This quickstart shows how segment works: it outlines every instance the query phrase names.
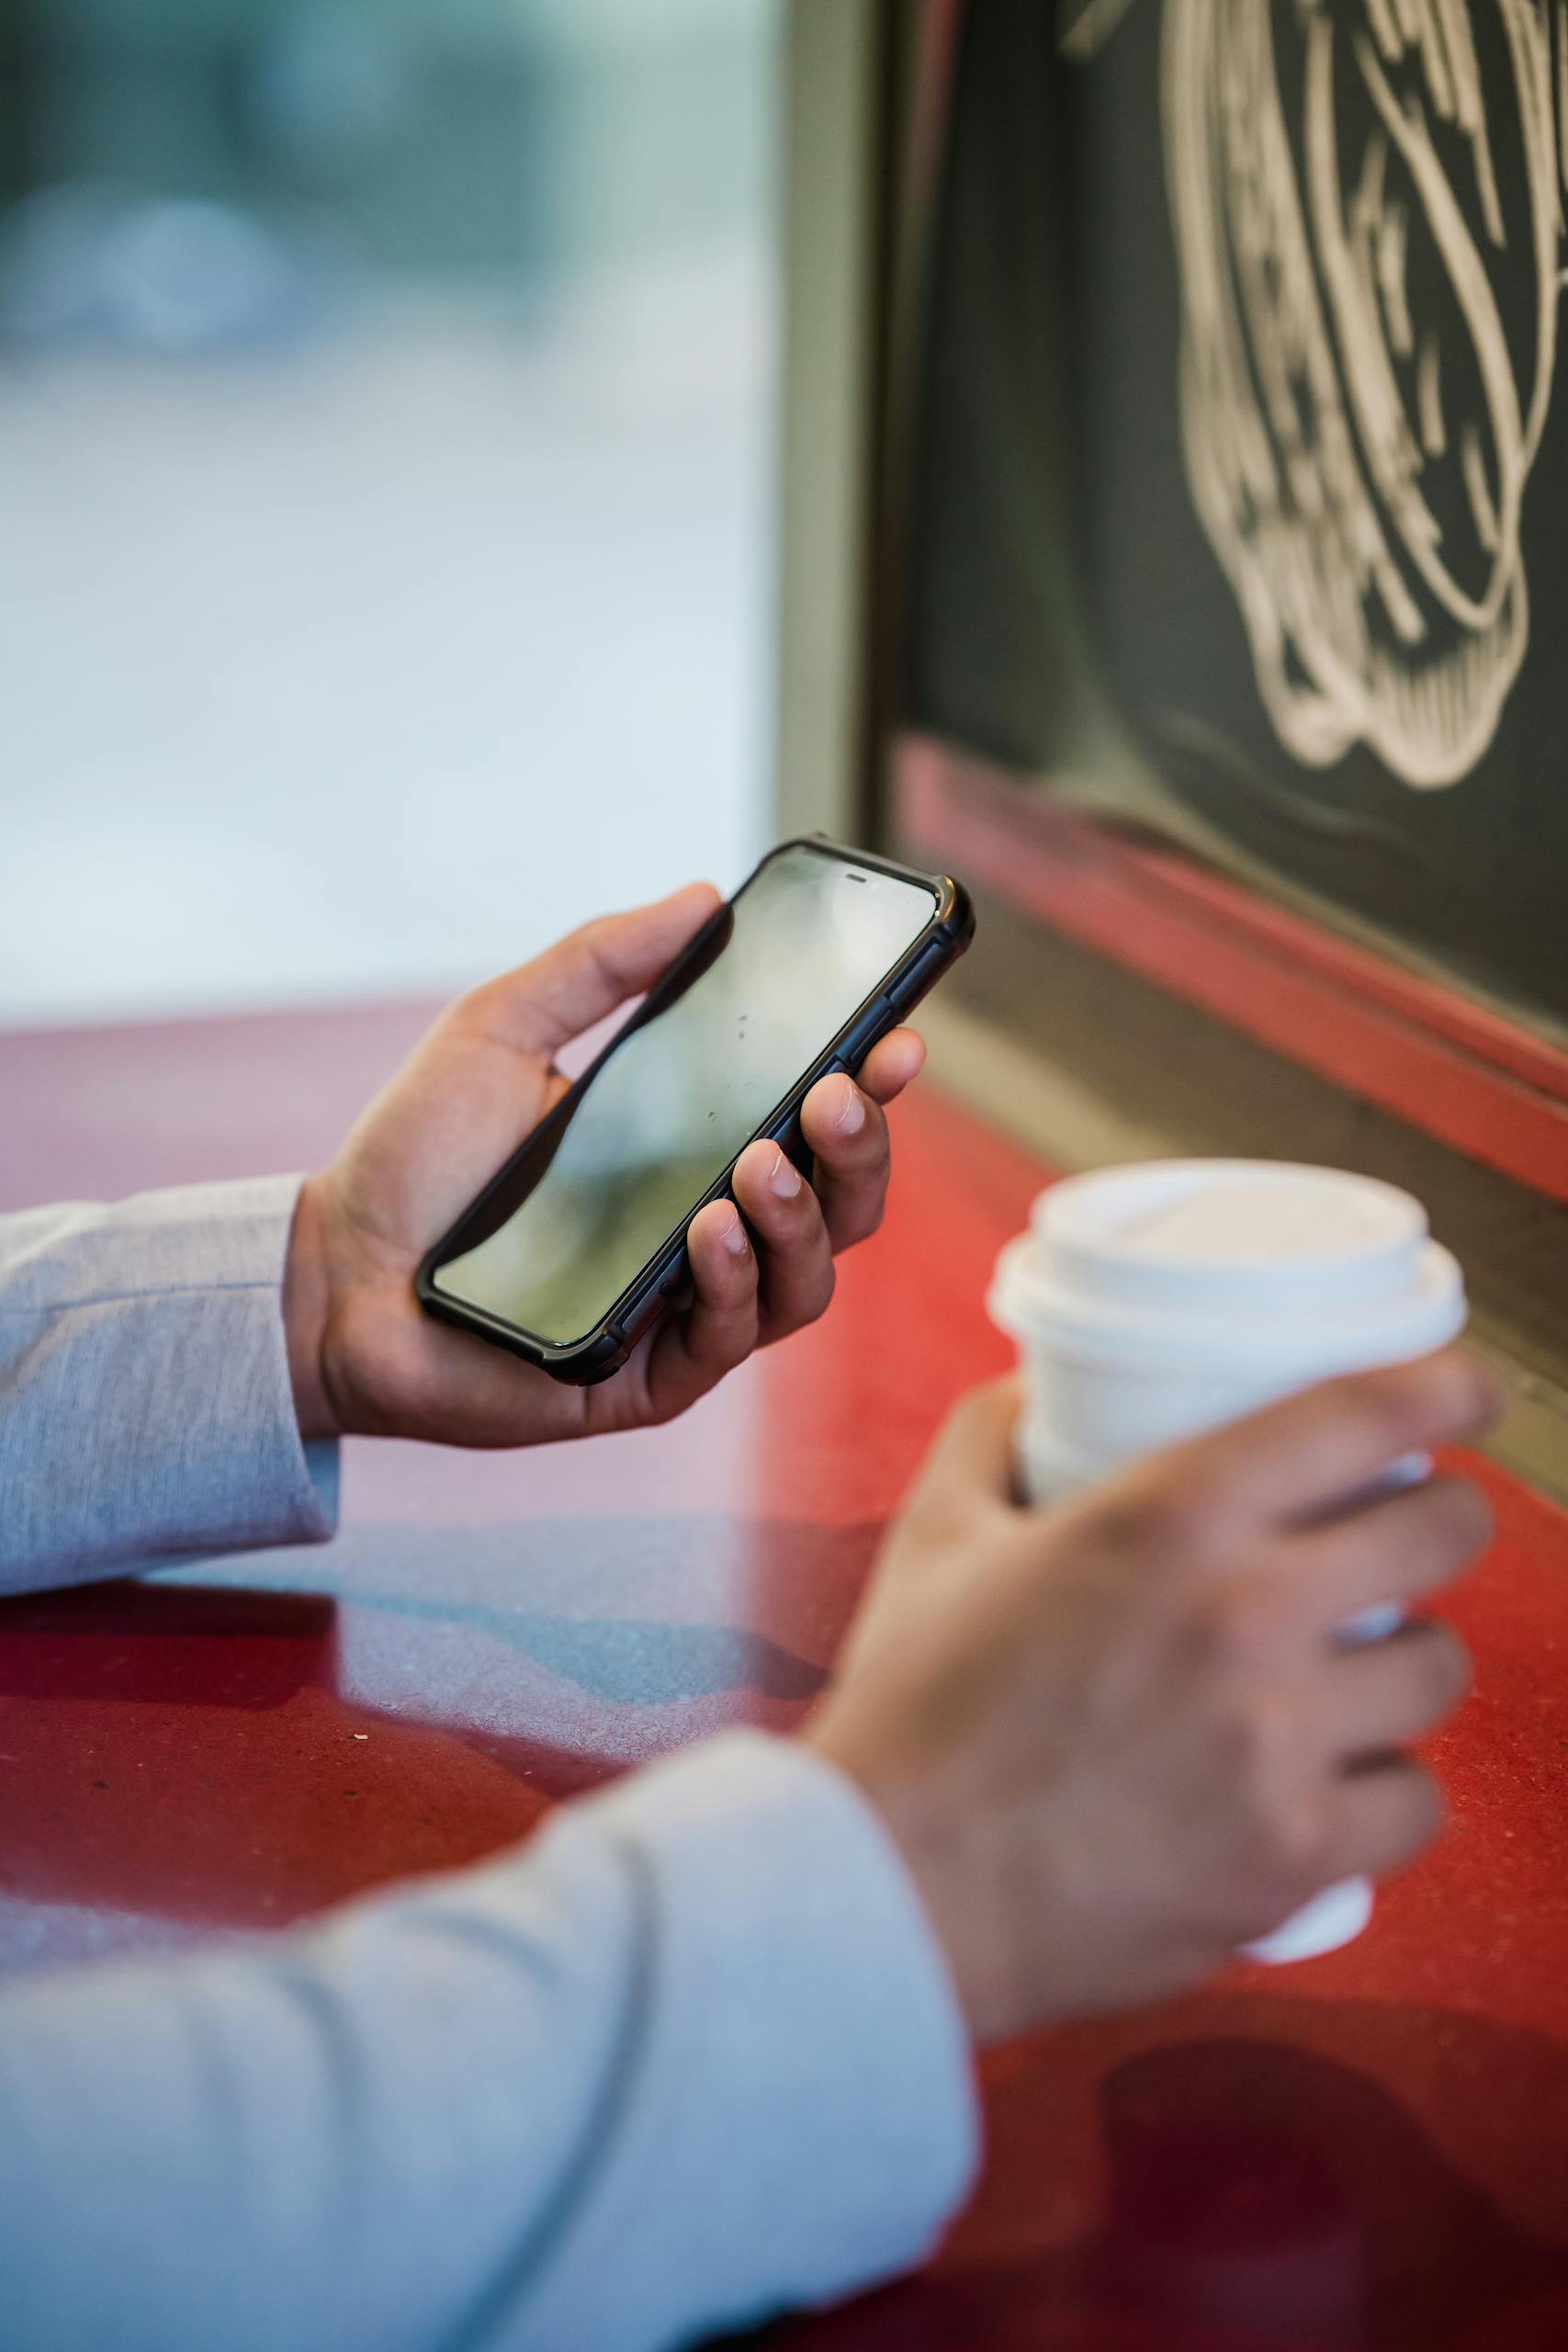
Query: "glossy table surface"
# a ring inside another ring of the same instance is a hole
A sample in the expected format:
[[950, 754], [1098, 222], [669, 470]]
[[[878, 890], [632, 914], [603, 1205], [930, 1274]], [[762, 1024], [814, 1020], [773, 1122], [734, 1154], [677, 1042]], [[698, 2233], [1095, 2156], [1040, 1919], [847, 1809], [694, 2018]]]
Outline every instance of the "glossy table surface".
[[[897, 1112], [897, 1183], [884, 1234], [844, 1263], [827, 1321], [758, 1361], [671, 1430], [504, 1458], [369, 1442], [345, 1448], [344, 1531], [333, 1545], [251, 1555], [0, 1607], [0, 1965], [11, 1970], [279, 1925], [386, 1878], [467, 1860], [525, 1833], [553, 1800], [727, 1723], [788, 1727], [818, 1689], [886, 1516], [949, 1399], [1007, 1361], [981, 1306], [991, 1262], [1047, 1171], [927, 1089]], [[1242, 2352], [1276, 2344], [1514, 2352], [1568, 2344], [1568, 1519], [1488, 1469], [1501, 1532], [1492, 1557], [1450, 1604], [1479, 1657], [1478, 1691], [1438, 1748], [1455, 1816], [1441, 1848], [1383, 1893], [1372, 1930], [1349, 1951], [1289, 1972], [1247, 1971], [1162, 2008], [1053, 2031], [987, 2062], [989, 2158], [980, 2193], [936, 2265], [919, 2278], [779, 2333], [827, 2352], [1032, 2346], [1070, 2352]], [[0, 1038], [0, 1205], [318, 1163], [421, 1025], [414, 1009], [386, 1009]]]

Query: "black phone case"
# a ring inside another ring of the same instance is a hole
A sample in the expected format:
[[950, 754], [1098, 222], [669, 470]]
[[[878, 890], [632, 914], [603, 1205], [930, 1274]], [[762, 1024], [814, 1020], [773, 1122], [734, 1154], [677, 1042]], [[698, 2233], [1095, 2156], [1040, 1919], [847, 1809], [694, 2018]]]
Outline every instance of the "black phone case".
[[[642, 1006], [422, 1261], [414, 1279], [418, 1302], [434, 1318], [479, 1336], [568, 1384], [590, 1385], [616, 1372], [688, 1280], [684, 1233], [692, 1216], [713, 1199], [729, 1197], [735, 1160], [687, 1213], [681, 1227], [589, 1334], [570, 1345], [552, 1346], [484, 1310], [438, 1291], [432, 1281], [436, 1267], [479, 1238], [487, 1209], [527, 1157], [538, 1156], [547, 1167], [551, 1144], [565, 1131], [580, 1096], [621, 1042], [681, 992], [726, 910], [721, 909], [697, 933], [649, 994]], [[877, 1039], [899, 1024], [973, 938], [976, 916], [967, 892], [951, 876], [934, 875], [814, 835], [794, 837], [771, 849], [735, 895], [738, 899], [773, 857], [802, 847], [935, 890], [936, 905], [931, 924], [751, 1137], [775, 1140], [809, 1177], [811, 1155], [801, 1136], [800, 1111], [807, 1091], [822, 1077], [840, 1070], [854, 1074]]]

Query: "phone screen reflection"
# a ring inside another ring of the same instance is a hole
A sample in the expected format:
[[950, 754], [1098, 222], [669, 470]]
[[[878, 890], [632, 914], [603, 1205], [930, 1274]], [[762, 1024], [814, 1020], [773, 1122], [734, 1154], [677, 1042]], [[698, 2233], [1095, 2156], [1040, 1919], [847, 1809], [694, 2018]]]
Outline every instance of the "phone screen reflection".
[[798, 1080], [870, 997], [932, 919], [933, 891], [800, 845], [770, 859], [731, 904], [710, 958], [672, 1005], [631, 1027], [591, 1080], [532, 1190], [483, 1239], [434, 1270], [434, 1285], [554, 1346], [573, 1343], [592, 1331], [691, 1215], [751, 1136], [766, 1125]]

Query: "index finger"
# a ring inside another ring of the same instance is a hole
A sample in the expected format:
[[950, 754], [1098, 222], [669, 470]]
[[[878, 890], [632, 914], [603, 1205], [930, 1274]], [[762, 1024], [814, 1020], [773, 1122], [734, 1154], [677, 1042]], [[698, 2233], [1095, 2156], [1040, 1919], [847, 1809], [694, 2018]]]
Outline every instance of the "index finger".
[[1337, 1378], [1252, 1414], [1179, 1450], [1201, 1486], [1236, 1517], [1280, 1529], [1319, 1518], [1372, 1487], [1404, 1456], [1474, 1438], [1496, 1419], [1502, 1402], [1498, 1383], [1474, 1356], [1452, 1348], [1408, 1363]]
[[888, 1104], [919, 1075], [926, 1058], [925, 1043], [918, 1032], [906, 1026], [890, 1031], [871, 1048], [856, 1075], [861, 1091], [879, 1104]]

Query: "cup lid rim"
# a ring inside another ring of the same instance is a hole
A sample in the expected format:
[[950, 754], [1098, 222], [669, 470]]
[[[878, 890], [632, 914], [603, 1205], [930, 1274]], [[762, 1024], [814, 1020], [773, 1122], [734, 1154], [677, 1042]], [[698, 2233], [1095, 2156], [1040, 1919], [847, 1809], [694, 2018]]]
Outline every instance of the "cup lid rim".
[[[1230, 1283], [1268, 1278], [1277, 1286], [1329, 1269], [1348, 1271], [1417, 1249], [1429, 1231], [1426, 1210], [1415, 1196], [1383, 1180], [1352, 1170], [1285, 1160], [1176, 1157], [1091, 1170], [1062, 1179], [1038, 1194], [1031, 1213], [1031, 1229], [1055, 1255], [1160, 1279]], [[1165, 1260], [1122, 1239], [1107, 1213], [1132, 1199], [1157, 1200], [1162, 1190], [1173, 1194], [1183, 1181], [1214, 1192], [1309, 1187], [1325, 1196], [1354, 1197], [1373, 1214], [1362, 1230], [1332, 1246], [1269, 1261], [1232, 1251], [1191, 1250]]]
[[1035, 1237], [1024, 1232], [1003, 1246], [987, 1299], [993, 1321], [1025, 1346], [1048, 1340], [1100, 1362], [1198, 1368], [1256, 1360], [1262, 1349], [1281, 1375], [1351, 1367], [1358, 1360], [1387, 1362], [1433, 1350], [1458, 1336], [1467, 1317], [1462, 1272], [1450, 1252], [1428, 1238], [1414, 1254], [1413, 1280], [1397, 1294], [1360, 1302], [1336, 1299], [1321, 1304], [1318, 1312], [1292, 1313], [1283, 1322], [1273, 1301], [1250, 1313], [1227, 1306], [1215, 1313], [1179, 1305], [1088, 1298], [1062, 1288], [1031, 1263]]

